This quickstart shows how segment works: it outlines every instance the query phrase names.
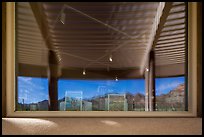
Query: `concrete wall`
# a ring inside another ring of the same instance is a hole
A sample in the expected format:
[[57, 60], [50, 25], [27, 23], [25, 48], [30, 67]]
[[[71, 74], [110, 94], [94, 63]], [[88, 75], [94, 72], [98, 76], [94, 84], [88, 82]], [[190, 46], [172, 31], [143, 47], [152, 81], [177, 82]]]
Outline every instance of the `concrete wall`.
[[30, 118], [2, 118], [2, 135], [127, 135], [185, 135], [202, 135], [202, 118], [34, 118], [36, 119]]
[[5, 100], [6, 96], [6, 79], [5, 75], [6, 71], [5, 67], [6, 61], [5, 57], [6, 55], [6, 35], [5, 37], [6, 31], [6, 4], [4, 1], [2, 4], [2, 117], [5, 117], [6, 115], [6, 98]]

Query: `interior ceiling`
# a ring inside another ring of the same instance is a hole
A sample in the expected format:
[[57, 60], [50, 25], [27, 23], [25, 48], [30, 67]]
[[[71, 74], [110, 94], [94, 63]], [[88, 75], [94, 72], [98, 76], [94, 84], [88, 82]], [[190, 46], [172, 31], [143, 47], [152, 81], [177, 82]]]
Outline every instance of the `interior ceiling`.
[[48, 49], [45, 43], [38, 25], [31, 9], [29, 3], [23, 2], [19, 2], [18, 4], [17, 2], [16, 19], [16, 41], [17, 47], [16, 45], [17, 51], [16, 49], [17, 55], [17, 59], [19, 63], [25, 64], [29, 64], [43, 66], [47, 66], [48, 64], [48, 59], [47, 57], [48, 53]]
[[156, 65], [167, 65], [174, 64], [185, 63], [185, 47], [186, 41], [185, 37], [186, 33], [186, 26], [185, 19], [186, 21], [185, 14], [186, 14], [185, 7], [186, 7], [184, 2], [174, 2], [173, 5], [172, 9], [171, 9], [163, 28], [159, 36], [159, 40], [157, 42], [155, 49], [155, 57]]
[[[16, 17], [17, 21], [16, 29], [17, 43], [17, 56], [19, 63], [43, 66], [48, 66], [48, 47], [56, 51], [62, 68], [111, 69], [140, 69], [148, 48], [148, 43], [151, 36], [151, 31], [158, 8], [159, 2], [82, 2], [52, 3], [39, 3], [39, 7], [42, 7], [42, 14], [37, 16], [44, 15], [40, 22], [47, 24], [45, 30], [46, 36], [43, 38], [41, 27], [32, 10], [30, 3], [24, 2], [26, 3], [19, 2], [17, 5]], [[163, 28], [155, 47], [156, 66], [184, 63], [185, 59], [185, 2], [174, 2]], [[61, 17], [63, 12], [65, 16], [65, 22]], [[113, 62], [109, 61], [109, 56], [112, 56]], [[45, 41], [49, 41], [50, 45], [46, 45]]]

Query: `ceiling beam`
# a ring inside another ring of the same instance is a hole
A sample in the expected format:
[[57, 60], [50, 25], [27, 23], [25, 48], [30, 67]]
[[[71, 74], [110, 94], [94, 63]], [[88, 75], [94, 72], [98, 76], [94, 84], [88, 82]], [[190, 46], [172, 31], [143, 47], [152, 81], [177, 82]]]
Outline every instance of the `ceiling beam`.
[[[172, 28], [171, 30], [163, 30], [162, 33], [168, 32], [172, 32], [171, 33], [175, 31], [180, 31], [185, 29], [185, 26], [181, 27], [183, 28], [175, 28], [177, 29]], [[184, 21], [184, 23], [185, 23], [185, 22]]]
[[[52, 46], [52, 42], [50, 40], [50, 36], [49, 29], [46, 23], [46, 16], [44, 13], [42, 3], [37, 3], [39, 2], [33, 3], [35, 2], [30, 2], [30, 6], [33, 12], [35, 18], [37, 22], [39, 28], [41, 32], [43, 38], [48, 49], [48, 54], [47, 56], [48, 60], [47, 59], [48, 67], [48, 71], [49, 89], [49, 102], [48, 107], [49, 105], [49, 110], [57, 110], [57, 96], [58, 92], [57, 87], [57, 80], [58, 78], [61, 74], [60, 64], [61, 58], [59, 53], [58, 50], [55, 50], [53, 44]], [[59, 17], [57, 17], [54, 22], [55, 25]], [[61, 11], [59, 14], [60, 15]]]
[[[165, 28], [170, 27], [178, 26], [183, 25], [185, 25], [185, 21], [183, 24], [183, 22], [181, 23], [171, 24], [165, 25]], [[177, 20], [179, 20], [179, 18], [174, 19]], [[186, 17], [181, 18], [184, 19]], [[168, 19], [167, 21], [169, 21]]]
[[148, 56], [151, 50], [154, 49], [157, 42], [159, 38], [161, 32], [163, 28], [169, 14], [171, 9], [173, 6], [173, 2], [160, 2], [158, 7], [154, 22], [151, 32], [150, 36], [151, 36], [148, 43], [147, 47], [147, 51], [145, 53], [141, 66], [141, 72], [140, 70], [141, 75], [143, 75], [145, 68], [144, 70], [147, 60], [148, 60]]
[[155, 56], [156, 60], [158, 59], [159, 60], [161, 58], [167, 58], [165, 57], [169, 58], [167, 57], [173, 57], [178, 58], [176, 57], [181, 57], [185, 58], [185, 54], [183, 53], [184, 54], [180, 54], [174, 55], [175, 54], [171, 55], [157, 55]]
[[185, 37], [181, 37], [180, 39], [179, 37], [177, 38], [166, 40], [159, 40], [157, 44], [161, 44], [159, 45], [164, 44], [174, 42], [183, 41], [181, 40], [185, 41]]
[[181, 48], [179, 49], [173, 49], [161, 51], [156, 51], [156, 54], [169, 53], [173, 53], [171, 54], [181, 52], [185, 52], [185, 48]]
[[[56, 51], [53, 45], [51, 39], [50, 41], [50, 36], [51, 32], [50, 34], [49, 29], [48, 27], [45, 18], [46, 20], [46, 16], [43, 10], [42, 4], [38, 2], [30, 2], [30, 6], [33, 12], [34, 16], [36, 20], [42, 35], [46, 45], [49, 50], [54, 51], [56, 59], [58, 60], [58, 64], [60, 62], [61, 58], [57, 50]], [[60, 10], [59, 14], [54, 21], [54, 25], [56, 24], [60, 15], [61, 11]], [[62, 9], [63, 11], [63, 8]]]
[[185, 37], [184, 33], [183, 35], [174, 35], [174, 37], [160, 37], [158, 41], [161, 42], [161, 41], [170, 40], [168, 41], [172, 40], [177, 39], [185, 38]]
[[48, 49], [52, 49], [52, 44], [49, 40], [49, 35], [48, 28], [45, 22], [46, 17], [44, 13], [43, 12], [43, 8], [41, 4], [37, 2], [30, 2], [31, 10], [32, 8], [33, 13], [38, 25], [42, 35], [45, 41], [46, 45]]
[[185, 62], [185, 59], [170, 59], [166, 60], [167, 59], [163, 60], [158, 60], [157, 59], [156, 64], [162, 63], [161, 64], [171, 63], [176, 62], [174, 63], [179, 62]]
[[163, 53], [155, 53], [156, 57], [158, 55], [171, 55], [182, 54], [186, 52], [183, 50], [181, 51], [177, 51], [171, 52], [165, 53], [167, 52]]
[[163, 51], [167, 49], [167, 50], [170, 49], [176, 49], [176, 50], [180, 48], [185, 48], [185, 45], [183, 44], [179, 44], [181, 45], [171, 46], [165, 47], [161, 47], [154, 49], [157, 51]]
[[[173, 37], [175, 37], [175, 34], [164, 34], [166, 35], [161, 35], [160, 38]], [[178, 32], [180, 33], [176, 33], [176, 35], [185, 35], [185, 32]]]
[[167, 56], [163, 57], [157, 58], [157, 61], [162, 61], [175, 60], [185, 59], [185, 57], [183, 56], [178, 56], [170, 57]]

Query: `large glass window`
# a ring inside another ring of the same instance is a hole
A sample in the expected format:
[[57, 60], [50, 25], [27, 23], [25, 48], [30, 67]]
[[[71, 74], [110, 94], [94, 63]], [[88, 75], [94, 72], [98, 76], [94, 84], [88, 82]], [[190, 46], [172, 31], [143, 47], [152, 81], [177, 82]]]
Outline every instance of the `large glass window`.
[[47, 2], [31, 3], [27, 2], [21, 3], [17, 2], [15, 6], [15, 70], [16, 82], [15, 99], [17, 111], [59, 111], [65, 113], [61, 111], [186, 111], [188, 106], [187, 78], [188, 70], [187, 65], [188, 61], [186, 33], [186, 4], [183, 2], [159, 2], [139, 3], [135, 2], [131, 3], [116, 2], [88, 3], [75, 2], [71, 3], [51, 3]]

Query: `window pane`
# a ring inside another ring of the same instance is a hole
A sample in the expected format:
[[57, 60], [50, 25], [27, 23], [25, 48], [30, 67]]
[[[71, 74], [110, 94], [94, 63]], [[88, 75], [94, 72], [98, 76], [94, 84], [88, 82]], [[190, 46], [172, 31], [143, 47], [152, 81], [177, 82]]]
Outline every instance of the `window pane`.
[[144, 79], [123, 80], [119, 79], [117, 81], [115, 80], [74, 80], [60, 79], [58, 83], [59, 84], [58, 88], [59, 96], [59, 110], [64, 111], [64, 110], [69, 111], [143, 111], [145, 110], [144, 105], [145, 107], [144, 84]]
[[187, 89], [188, 67], [187, 69], [188, 63], [188, 42], [187, 40], [188, 36], [186, 32], [188, 32], [187, 25], [188, 18], [186, 18], [188, 8], [186, 7], [187, 3], [183, 3], [173, 2], [173, 5], [165, 22], [155, 46], [155, 69], [156, 85], [155, 83], [156, 91], [156, 111], [188, 111], [188, 93]]
[[178, 77], [160, 78], [156, 78], [156, 110], [159, 111], [184, 111], [185, 109], [185, 79], [182, 75], [182, 77]]
[[36, 111], [38, 110], [43, 111], [48, 110], [48, 82], [47, 78], [43, 78], [25, 77], [19, 76], [18, 79], [18, 105], [17, 110], [20, 111], [31, 111], [29, 110]]

